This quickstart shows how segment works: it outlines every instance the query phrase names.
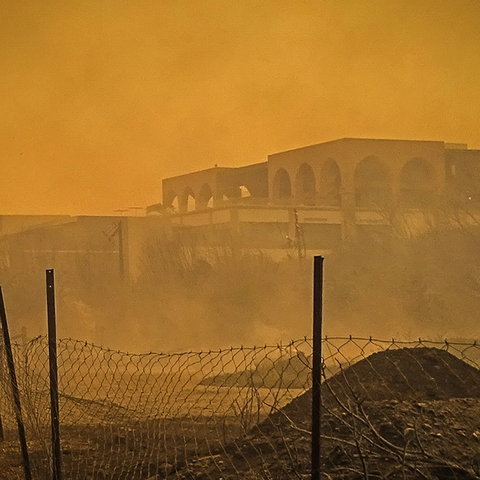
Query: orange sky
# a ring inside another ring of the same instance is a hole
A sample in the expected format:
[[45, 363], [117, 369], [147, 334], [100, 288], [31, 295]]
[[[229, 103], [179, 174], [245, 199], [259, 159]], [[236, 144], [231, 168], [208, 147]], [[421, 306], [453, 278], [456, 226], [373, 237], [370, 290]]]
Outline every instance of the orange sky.
[[468, 143], [470, 148], [480, 148], [480, 1], [474, 0], [193, 0], [0, 0], [0, 168], [2, 183], [0, 190], [0, 214], [66, 213], [71, 214], [111, 214], [116, 209], [159, 202], [161, 181], [165, 177], [213, 166], [237, 166], [262, 161], [270, 153], [344, 137], [408, 138]]

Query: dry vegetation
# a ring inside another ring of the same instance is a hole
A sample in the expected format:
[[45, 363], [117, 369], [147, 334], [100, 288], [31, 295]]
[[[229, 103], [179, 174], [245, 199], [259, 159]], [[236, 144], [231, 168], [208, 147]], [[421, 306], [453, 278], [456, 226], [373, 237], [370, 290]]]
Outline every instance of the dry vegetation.
[[[119, 281], [117, 265], [94, 266], [94, 255], [86, 255], [57, 272], [59, 336], [85, 339], [101, 345], [132, 351], [176, 351], [271, 343], [309, 335], [311, 328], [312, 273], [310, 260], [304, 259], [301, 268], [295, 255], [279, 262], [260, 252], [242, 252], [234, 247], [199, 247], [195, 239], [152, 238], [144, 247], [141, 272], [132, 286], [126, 287]], [[480, 228], [438, 229], [416, 238], [394, 237], [383, 238], [361, 237], [347, 249], [335, 250], [328, 255], [325, 267], [325, 334], [342, 335], [352, 332], [367, 337], [373, 332], [384, 338], [470, 339], [478, 337], [477, 314], [480, 308]], [[0, 280], [4, 289], [9, 316], [14, 333], [26, 324], [30, 337], [45, 332], [44, 265], [25, 257], [25, 264], [14, 271], [7, 269], [0, 271]]]

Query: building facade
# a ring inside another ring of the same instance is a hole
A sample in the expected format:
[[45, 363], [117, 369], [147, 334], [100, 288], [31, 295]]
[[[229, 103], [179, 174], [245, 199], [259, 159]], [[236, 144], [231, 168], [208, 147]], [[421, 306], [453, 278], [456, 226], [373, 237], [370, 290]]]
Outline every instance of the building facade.
[[448, 220], [452, 215], [456, 218], [464, 212], [463, 219], [474, 218], [480, 202], [480, 150], [469, 150], [465, 144], [449, 144], [439, 141], [386, 140], [346, 138], [269, 155], [265, 162], [238, 168], [216, 167], [163, 180], [163, 208], [169, 215], [173, 229], [181, 234], [191, 236], [201, 244], [222, 244], [228, 240], [237, 242], [241, 248], [265, 249], [280, 251], [287, 249], [294, 243], [307, 251], [328, 251], [336, 246], [365, 235], [386, 239], [394, 232], [404, 235], [414, 235]]

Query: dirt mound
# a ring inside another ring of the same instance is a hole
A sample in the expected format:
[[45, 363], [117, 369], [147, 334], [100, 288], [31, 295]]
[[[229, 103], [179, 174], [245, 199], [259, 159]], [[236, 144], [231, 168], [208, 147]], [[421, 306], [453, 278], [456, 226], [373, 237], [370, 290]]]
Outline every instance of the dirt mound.
[[343, 397], [355, 397], [359, 400], [396, 400], [400, 401], [411, 400], [419, 401], [432, 400], [442, 400], [452, 398], [459, 398], [480, 397], [480, 371], [446, 351], [433, 348], [424, 348], [406, 348], [375, 353], [346, 369], [341, 371], [327, 381], [324, 388], [327, 400], [332, 391]]
[[[420, 402], [436, 400], [447, 400], [453, 398], [480, 398], [480, 370], [468, 364], [446, 351], [433, 348], [419, 347], [421, 348], [405, 348], [375, 353], [345, 369], [341, 368], [337, 373], [322, 384], [322, 403], [330, 407], [350, 402], [359, 403], [366, 401], [413, 401]], [[300, 422], [306, 414], [310, 422], [311, 398], [310, 390], [296, 399], [276, 415], [292, 415]]]
[[[347, 368], [342, 369], [322, 384], [322, 443], [321, 470], [329, 478], [347, 479], [372, 478], [424, 478], [430, 480], [467, 480], [478, 479], [480, 474], [480, 457], [478, 453], [480, 432], [480, 371], [445, 350], [422, 348], [390, 350], [376, 353]], [[309, 478], [310, 459], [311, 395], [309, 391], [268, 417], [245, 435], [228, 445], [216, 457], [210, 456], [201, 467], [179, 470], [170, 478], [218, 478], [220, 465], [223, 479], [246, 478]]]
[[[327, 437], [340, 439], [340, 443], [334, 440], [324, 442], [324, 450], [328, 452], [322, 463], [325, 470], [333, 474], [342, 469], [342, 465], [351, 465], [358, 454], [358, 447], [346, 447], [342, 442], [356, 443], [359, 425], [366, 429], [365, 438], [370, 437], [371, 445], [381, 446], [377, 451], [378, 459], [370, 465], [382, 470], [394, 468], [395, 463], [392, 458], [400, 452], [394, 448], [406, 448], [405, 431], [414, 428], [419, 443], [408, 444], [408, 448], [416, 462], [425, 463], [423, 472], [429, 478], [441, 479], [454, 478], [461, 479], [474, 478], [466, 471], [462, 474], [434, 475], [432, 469], [446, 469], [451, 472], [460, 467], [469, 466], [471, 471], [480, 472], [473, 464], [478, 461], [478, 447], [480, 423], [474, 418], [480, 407], [480, 371], [446, 351], [433, 348], [420, 347], [391, 350], [375, 353], [345, 369], [341, 368], [337, 373], [322, 384], [323, 425], [322, 430]], [[308, 434], [298, 435], [311, 429], [311, 392], [310, 390], [262, 422], [253, 437], [278, 436], [278, 432], [292, 440], [290, 450], [301, 441], [309, 440]], [[383, 446], [391, 444], [391, 452], [386, 452]], [[290, 435], [283, 433], [290, 428]]]

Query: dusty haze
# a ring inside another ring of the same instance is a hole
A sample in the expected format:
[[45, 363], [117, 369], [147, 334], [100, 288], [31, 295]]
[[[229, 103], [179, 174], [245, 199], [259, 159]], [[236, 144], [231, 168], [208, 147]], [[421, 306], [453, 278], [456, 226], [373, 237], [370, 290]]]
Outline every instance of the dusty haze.
[[27, 213], [110, 214], [116, 209], [159, 202], [161, 178], [216, 165], [235, 166], [263, 160], [269, 153], [342, 137], [426, 139], [468, 143], [471, 148], [479, 148], [480, 4], [477, 0], [368, 1], [324, 0], [295, 2], [278, 0], [174, 1], [81, 0], [73, 2], [27, 0], [22, 2], [0, 1], [0, 90], [0, 168], [3, 186], [0, 190], [1, 214], [23, 214]]

